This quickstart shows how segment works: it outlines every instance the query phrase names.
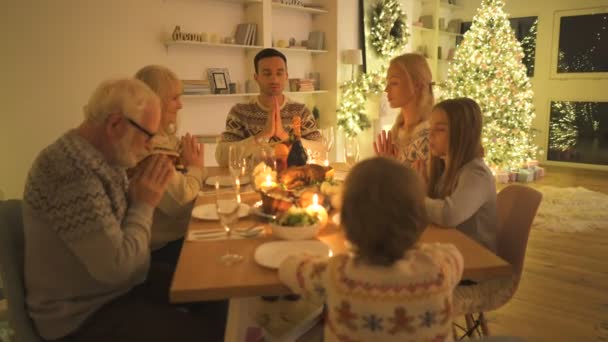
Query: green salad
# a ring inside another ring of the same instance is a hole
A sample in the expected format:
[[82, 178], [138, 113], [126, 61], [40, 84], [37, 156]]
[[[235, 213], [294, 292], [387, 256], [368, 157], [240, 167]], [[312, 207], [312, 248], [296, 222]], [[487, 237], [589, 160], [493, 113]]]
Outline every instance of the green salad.
[[282, 226], [309, 226], [317, 223], [319, 220], [317, 216], [309, 214], [305, 209], [301, 208], [291, 207], [278, 219], [277, 223]]

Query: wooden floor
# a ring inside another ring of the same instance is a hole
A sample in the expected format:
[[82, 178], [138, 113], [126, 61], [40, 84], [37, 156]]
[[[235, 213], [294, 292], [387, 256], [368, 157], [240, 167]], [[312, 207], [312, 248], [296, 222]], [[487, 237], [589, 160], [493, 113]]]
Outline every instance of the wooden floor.
[[[515, 296], [508, 304], [496, 311], [488, 313], [491, 335], [510, 335], [521, 336], [532, 342], [556, 341], [580, 342], [587, 341], [608, 341], [608, 230], [595, 231], [582, 233], [561, 233], [533, 230], [530, 235], [522, 280]], [[543, 180], [531, 184], [532, 187], [547, 185], [563, 187], [578, 186], [608, 194], [608, 172], [588, 171], [549, 167], [547, 175]]]

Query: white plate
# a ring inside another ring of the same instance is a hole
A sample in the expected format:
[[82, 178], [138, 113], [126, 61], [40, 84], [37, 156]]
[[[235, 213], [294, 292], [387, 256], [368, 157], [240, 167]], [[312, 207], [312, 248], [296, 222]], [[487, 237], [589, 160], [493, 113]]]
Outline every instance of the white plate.
[[265, 243], [257, 247], [254, 253], [254, 260], [259, 264], [263, 266], [276, 269], [289, 255], [295, 255], [303, 253], [322, 256], [329, 256], [330, 250], [328, 246], [317, 240], [299, 240], [297, 241], [275, 241]]
[[[194, 207], [192, 211], [192, 216], [199, 219], [206, 220], [220, 220], [217, 214], [216, 205], [214, 202], [209, 204], [205, 204]], [[244, 203], [241, 203], [239, 209], [238, 214], [239, 218], [245, 217], [249, 215], [250, 206]]]
[[[209, 186], [215, 186], [216, 180], [217, 179], [219, 179], [219, 185], [222, 187], [226, 187], [234, 185], [234, 178], [231, 176], [210, 176], [205, 180], [205, 184]], [[244, 177], [240, 177], [240, 185], [242, 185], [249, 184], [250, 180], [251, 179], [247, 176], [242, 176]]]

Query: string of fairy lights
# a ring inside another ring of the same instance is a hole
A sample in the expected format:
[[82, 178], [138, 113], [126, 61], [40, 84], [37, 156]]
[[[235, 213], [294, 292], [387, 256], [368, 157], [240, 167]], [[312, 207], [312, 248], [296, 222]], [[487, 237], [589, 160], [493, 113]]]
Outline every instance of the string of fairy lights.
[[533, 103], [533, 94], [530, 82], [526, 74], [526, 68], [522, 62], [524, 55], [522, 46], [516, 39], [504, 10], [504, 0], [483, 0], [473, 21], [470, 30], [465, 33], [463, 41], [456, 51], [454, 59], [449, 68], [446, 82], [442, 86], [442, 98], [468, 97], [478, 101], [484, 115], [483, 141], [486, 161], [494, 168], [506, 169], [520, 166], [537, 155], [539, 149], [533, 142], [535, 133], [532, 127], [532, 121], [536, 115]]
[[398, 0], [380, 0], [371, 8], [370, 33], [370, 41], [372, 49], [381, 60], [380, 70], [362, 73], [352, 80], [344, 82], [341, 86], [341, 101], [337, 111], [338, 125], [349, 137], [355, 136], [371, 126], [367, 113], [366, 105], [367, 97], [373, 94], [381, 94], [384, 88], [385, 80], [386, 66], [392, 57], [404, 51], [410, 35], [407, 25], [407, 18]]

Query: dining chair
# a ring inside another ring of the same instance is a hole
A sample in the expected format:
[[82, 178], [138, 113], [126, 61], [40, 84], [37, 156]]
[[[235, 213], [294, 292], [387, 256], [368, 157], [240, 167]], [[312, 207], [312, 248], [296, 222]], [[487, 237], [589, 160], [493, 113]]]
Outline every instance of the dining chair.
[[[542, 195], [539, 191], [523, 185], [514, 184], [508, 186], [498, 193], [497, 198], [497, 255], [510, 263], [513, 269], [513, 276], [505, 279], [494, 279], [483, 281], [470, 286], [459, 286], [454, 293], [454, 306], [457, 314], [464, 314], [467, 328], [464, 336], [470, 336], [475, 332], [482, 336], [489, 336], [490, 334], [484, 312], [495, 310], [507, 303], [515, 294], [521, 279], [528, 240], [531, 227], [542, 199]], [[481, 334], [477, 329], [481, 327]]]
[[24, 242], [23, 225], [20, 200], [9, 200], [7, 201], [0, 201], [0, 270], [3, 281], [6, 296], [8, 304], [8, 316], [10, 327], [14, 332], [13, 342], [36, 342], [41, 341], [26, 310], [25, 297], [24, 272]]

